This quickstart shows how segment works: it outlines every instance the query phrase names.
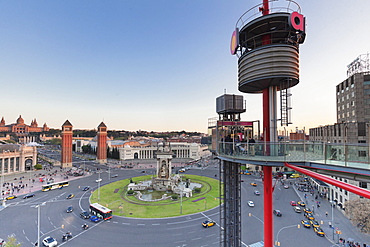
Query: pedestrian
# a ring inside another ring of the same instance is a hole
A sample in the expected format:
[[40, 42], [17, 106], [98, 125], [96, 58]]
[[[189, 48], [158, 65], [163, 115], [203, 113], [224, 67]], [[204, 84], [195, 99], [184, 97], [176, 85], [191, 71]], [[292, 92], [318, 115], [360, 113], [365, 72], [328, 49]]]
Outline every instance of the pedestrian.
[[326, 217], [328, 217], [328, 212], [325, 213]]

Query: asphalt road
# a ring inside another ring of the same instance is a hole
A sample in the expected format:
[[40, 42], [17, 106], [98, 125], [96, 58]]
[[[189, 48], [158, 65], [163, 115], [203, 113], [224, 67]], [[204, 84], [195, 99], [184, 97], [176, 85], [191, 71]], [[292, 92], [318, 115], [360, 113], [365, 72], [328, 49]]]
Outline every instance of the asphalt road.
[[[56, 238], [60, 246], [126, 246], [131, 247], [151, 246], [155, 247], [219, 246], [220, 240], [220, 225], [208, 228], [203, 228], [200, 223], [208, 218], [220, 223], [219, 208], [212, 209], [204, 212], [179, 217], [160, 219], [137, 219], [114, 216], [112, 220], [98, 223], [94, 223], [80, 218], [79, 213], [83, 210], [88, 210], [90, 191], [82, 191], [83, 186], [91, 186], [94, 190], [97, 185], [96, 181], [98, 174], [93, 175], [70, 181], [70, 186], [63, 189], [46, 192], [37, 191], [35, 197], [27, 199], [17, 198], [8, 202], [8, 206], [0, 211], [0, 239], [12, 235], [24, 246], [32, 246], [37, 239], [37, 222], [38, 210], [37, 205], [43, 204], [40, 208], [40, 227], [41, 233], [40, 240], [49, 235]], [[275, 240], [280, 242], [282, 246], [290, 247], [301, 246], [335, 246], [331, 241], [330, 235], [323, 237], [317, 236], [312, 229], [297, 227], [304, 218], [303, 214], [295, 213], [289, 203], [291, 200], [299, 201], [298, 193], [291, 187], [285, 190], [279, 182], [275, 187], [274, 194], [274, 207], [282, 212], [283, 217], [274, 217], [274, 230]], [[263, 198], [262, 181], [254, 176], [243, 175], [242, 192], [242, 241], [244, 246], [263, 240]], [[107, 172], [101, 173], [102, 185], [118, 180], [142, 175], [140, 170], [116, 170], [110, 174], [118, 174], [118, 178], [110, 178]], [[190, 169], [187, 173], [213, 177], [218, 173], [218, 168], [211, 166], [206, 169]], [[74, 237], [66, 242], [62, 242], [62, 235], [67, 231], [71, 231]], [[82, 230], [81, 225], [86, 222], [91, 227], [87, 230]], [[71, 205], [75, 208], [71, 214], [66, 212], [66, 208]], [[256, 207], [250, 207], [246, 204], [248, 200], [254, 201]], [[74, 199], [65, 199], [70, 192], [75, 194]], [[251, 181], [257, 182], [257, 188], [250, 185]], [[260, 197], [254, 194], [255, 189], [260, 191]], [[148, 173], [154, 173], [151, 169]]]

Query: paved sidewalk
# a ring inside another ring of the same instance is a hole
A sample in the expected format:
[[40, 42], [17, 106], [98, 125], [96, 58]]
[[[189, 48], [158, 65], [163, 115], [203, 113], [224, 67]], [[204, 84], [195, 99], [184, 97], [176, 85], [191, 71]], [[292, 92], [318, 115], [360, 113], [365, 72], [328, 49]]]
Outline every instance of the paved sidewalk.
[[[84, 176], [67, 176], [65, 172], [58, 167], [56, 168], [45, 170], [38, 170], [19, 173], [14, 174], [4, 175], [4, 178], [0, 178], [0, 182], [3, 183], [2, 191], [6, 194], [2, 195], [5, 197], [11, 195], [16, 195], [17, 197], [25, 194], [30, 193], [41, 190], [42, 186], [46, 184], [51, 178], [56, 182], [65, 181], [65, 180], [69, 181], [84, 177], [92, 175], [86, 171]], [[41, 182], [39, 178], [44, 178], [44, 182]]]

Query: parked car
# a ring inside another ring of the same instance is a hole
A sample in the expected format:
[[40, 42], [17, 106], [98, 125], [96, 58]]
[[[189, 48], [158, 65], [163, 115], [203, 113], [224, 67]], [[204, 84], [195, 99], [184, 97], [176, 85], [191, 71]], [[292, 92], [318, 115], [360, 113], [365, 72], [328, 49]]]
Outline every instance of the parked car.
[[301, 224], [306, 228], [310, 228], [311, 226], [310, 222], [306, 220], [301, 220]]
[[248, 201], [248, 206], [253, 207], [254, 207], [254, 202], [252, 201]]
[[305, 213], [304, 215], [307, 219], [312, 220], [314, 220], [315, 219], [313, 215], [309, 213]]
[[301, 208], [297, 206], [294, 206], [293, 209], [296, 213], [301, 213]]
[[312, 210], [311, 210], [308, 208], [304, 208], [304, 212], [307, 213], [308, 213], [312, 214]]
[[4, 239], [0, 238], [0, 246], [4, 246], [6, 243]]
[[69, 206], [66, 211], [67, 213], [71, 213], [73, 210], [73, 206]]
[[35, 196], [35, 194], [31, 193], [33, 194], [25, 194], [27, 195], [23, 196], [23, 200], [24, 199], [30, 198]]
[[311, 225], [314, 227], [318, 227], [319, 229], [320, 225], [316, 220], [310, 220]]
[[279, 217], [283, 216], [282, 215], [281, 211], [279, 210], [275, 210], [277, 209], [273, 210], [274, 215], [278, 216]]
[[314, 229], [315, 233], [319, 236], [324, 237], [325, 235], [324, 231], [319, 227], [314, 227]]
[[216, 225], [216, 222], [212, 220], [207, 220], [203, 222], [202, 221], [202, 226], [206, 228]]

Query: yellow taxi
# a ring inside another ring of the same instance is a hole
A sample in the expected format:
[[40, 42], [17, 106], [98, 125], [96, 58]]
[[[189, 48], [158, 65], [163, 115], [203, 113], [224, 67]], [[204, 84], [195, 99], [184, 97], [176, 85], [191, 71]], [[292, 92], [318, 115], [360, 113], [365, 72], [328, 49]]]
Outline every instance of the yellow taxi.
[[314, 227], [319, 228], [320, 226], [320, 224], [315, 220], [310, 220], [311, 225]]
[[319, 227], [314, 227], [314, 230], [317, 235], [323, 237], [325, 236], [325, 234], [321, 228]]
[[302, 206], [300, 207], [305, 207], [306, 206], [305, 202], [301, 201], [296, 202], [298, 203], [298, 205]]
[[217, 223], [216, 222], [212, 220], [207, 220], [203, 222], [202, 221], [202, 226], [206, 228], [213, 226]]
[[310, 228], [311, 226], [310, 222], [309, 222], [306, 220], [301, 220], [301, 224], [306, 228]]
[[309, 213], [305, 213], [304, 215], [307, 219], [311, 220], [315, 220], [314, 216], [313, 215]]
[[312, 210], [311, 210], [308, 208], [304, 208], [304, 212], [307, 213], [312, 214]]
[[68, 199], [72, 199], [74, 196], [74, 194], [70, 194], [65, 198]]
[[11, 196], [6, 197], [6, 200], [11, 200], [17, 198], [17, 196], [13, 195], [9, 195]]
[[253, 186], [256, 187], [257, 185], [257, 183], [253, 182], [249, 184]]

